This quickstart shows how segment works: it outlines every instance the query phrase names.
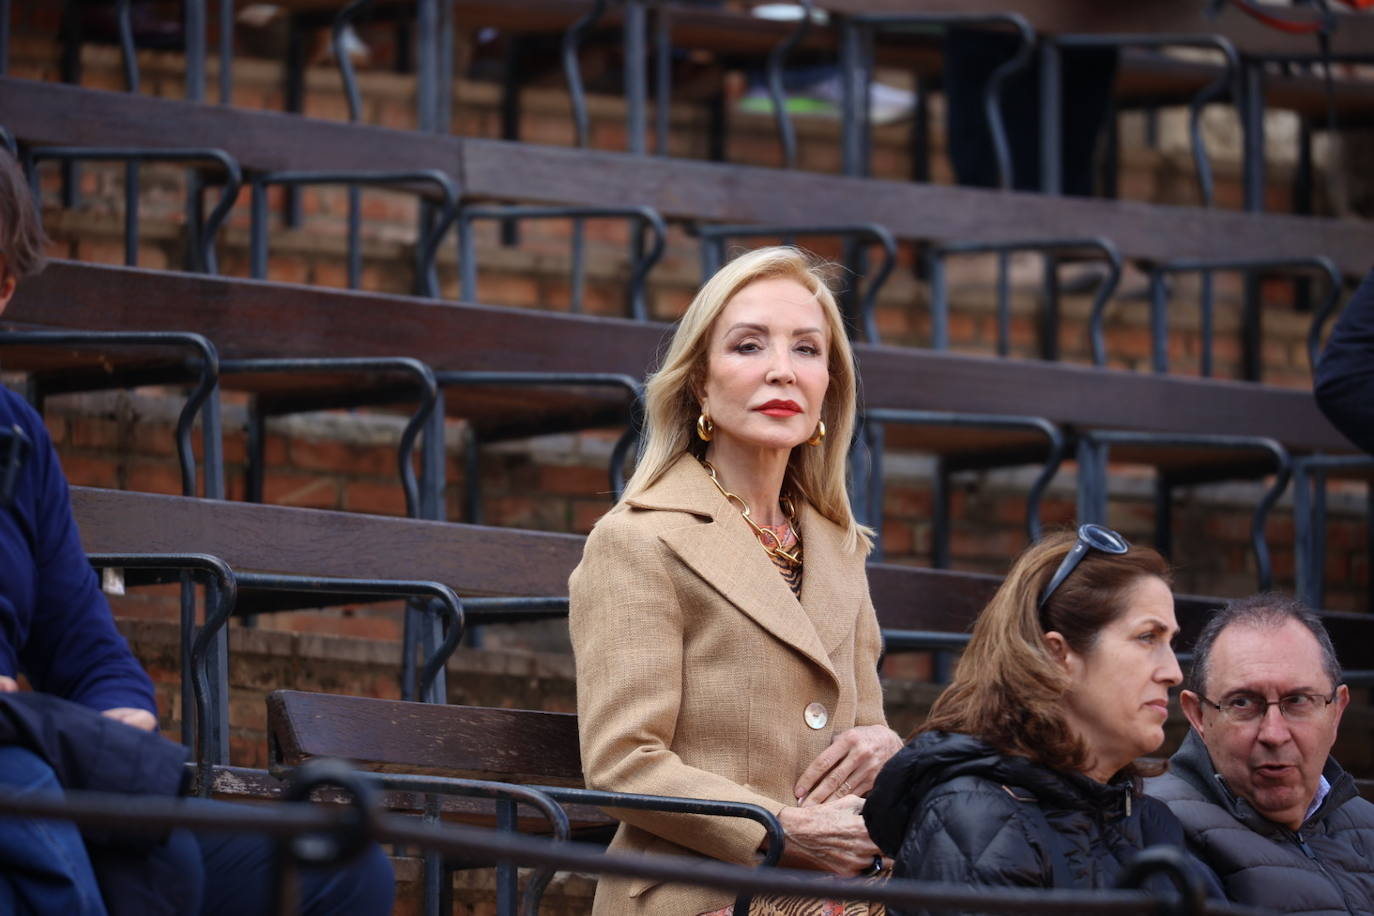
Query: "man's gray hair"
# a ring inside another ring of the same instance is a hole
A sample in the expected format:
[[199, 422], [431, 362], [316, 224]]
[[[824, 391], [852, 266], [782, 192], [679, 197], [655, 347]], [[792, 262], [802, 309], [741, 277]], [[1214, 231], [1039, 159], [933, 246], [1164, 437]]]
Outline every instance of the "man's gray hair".
[[1311, 608], [1294, 598], [1277, 592], [1267, 592], [1229, 602], [1209, 619], [1194, 644], [1194, 660], [1184, 686], [1195, 693], [1205, 695], [1210, 656], [1214, 643], [1222, 631], [1232, 625], [1244, 625], [1262, 628], [1277, 628], [1292, 620], [1298, 622], [1311, 632], [1320, 648], [1324, 670], [1330, 679], [1333, 688], [1343, 681], [1343, 673], [1331, 640], [1320, 618]]

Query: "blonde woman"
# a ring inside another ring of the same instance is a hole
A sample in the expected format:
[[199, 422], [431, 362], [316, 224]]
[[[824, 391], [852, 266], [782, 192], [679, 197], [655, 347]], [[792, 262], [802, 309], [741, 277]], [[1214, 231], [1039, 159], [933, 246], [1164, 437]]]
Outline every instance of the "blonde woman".
[[[572, 638], [576, 657], [582, 757], [587, 784], [597, 789], [756, 803], [778, 814], [786, 833], [783, 864], [848, 876], [869, 872], [879, 860], [859, 813], [877, 772], [902, 742], [885, 724], [876, 667], [882, 645], [863, 566], [870, 535], [852, 516], [844, 485], [845, 457], [855, 418], [856, 383], [853, 359], [824, 269], [797, 249], [776, 246], [742, 255], [711, 278], [691, 303], [646, 391], [648, 439], [623, 498], [595, 527], [570, 581]], [[747, 865], [756, 861], [765, 840], [761, 825], [741, 819], [625, 811], [612, 849], [708, 857]], [[695, 914], [729, 912], [730, 893], [637, 880], [606, 878], [597, 889], [595, 914]]]

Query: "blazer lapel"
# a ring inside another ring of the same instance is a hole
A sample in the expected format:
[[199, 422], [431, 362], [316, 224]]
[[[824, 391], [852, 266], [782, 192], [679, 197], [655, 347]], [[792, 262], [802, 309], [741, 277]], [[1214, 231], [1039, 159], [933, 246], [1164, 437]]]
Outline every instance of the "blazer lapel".
[[[718, 590], [727, 600], [778, 639], [798, 650], [835, 677], [829, 654], [809, 614], [805, 612], [737, 509], [719, 493], [694, 458], [685, 455], [656, 484], [628, 502], [638, 508], [683, 510], [713, 520], [708, 524], [676, 528], [660, 534], [660, 538], [687, 566]], [[810, 546], [803, 535], [804, 562], [810, 566]], [[807, 588], [803, 571], [804, 597]]]
[[808, 616], [828, 657], [853, 632], [855, 619], [863, 603], [863, 590], [867, 587], [867, 577], [846, 575], [844, 571], [852, 567], [854, 560], [843, 550], [843, 533], [837, 525], [821, 515], [807, 502], [798, 507], [803, 549], [803, 568], [801, 604]]

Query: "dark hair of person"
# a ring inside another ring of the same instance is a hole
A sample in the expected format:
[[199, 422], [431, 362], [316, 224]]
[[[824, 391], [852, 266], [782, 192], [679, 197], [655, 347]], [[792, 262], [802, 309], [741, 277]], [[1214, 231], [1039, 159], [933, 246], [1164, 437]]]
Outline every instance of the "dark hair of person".
[[8, 273], [20, 280], [41, 271], [45, 261], [44, 251], [46, 240], [29, 186], [18, 163], [4, 148], [0, 146], [0, 255], [4, 256]]
[[1343, 672], [1330, 637], [1317, 614], [1304, 603], [1290, 596], [1275, 592], [1266, 592], [1231, 601], [1210, 618], [1194, 643], [1194, 661], [1184, 683], [1185, 688], [1205, 696], [1210, 655], [1216, 640], [1223, 630], [1232, 625], [1241, 625], [1267, 629], [1280, 627], [1291, 620], [1299, 623], [1312, 633], [1321, 651], [1324, 671], [1330, 679], [1333, 688], [1343, 682]]
[[1038, 597], [1078, 538], [1074, 532], [1051, 533], [1023, 551], [978, 619], [949, 686], [938, 697], [920, 730], [968, 734], [979, 738], [1003, 754], [1026, 757], [1039, 764], [1062, 772], [1082, 772], [1090, 765], [1091, 751], [1069, 728], [1063, 713], [1063, 698], [1072, 685], [1044, 635], [1057, 630], [1076, 654], [1089, 653], [1102, 629], [1126, 612], [1132, 586], [1150, 576], [1171, 583], [1169, 567], [1156, 550], [1133, 545], [1126, 554], [1112, 555], [1090, 550], [1042, 609], [1037, 608]]

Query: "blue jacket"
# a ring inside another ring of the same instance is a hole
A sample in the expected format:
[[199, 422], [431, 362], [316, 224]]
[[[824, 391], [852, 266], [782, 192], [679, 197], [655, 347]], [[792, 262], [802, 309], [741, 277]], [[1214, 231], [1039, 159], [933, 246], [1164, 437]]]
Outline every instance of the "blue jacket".
[[98, 587], [98, 578], [86, 559], [71, 512], [67, 484], [42, 419], [16, 394], [0, 387], [0, 429], [19, 428], [32, 445], [21, 468], [10, 505], [0, 510], [0, 674], [12, 677], [22, 671], [35, 689], [98, 710], [128, 706], [156, 713], [153, 686], [114, 624], [110, 609]]
[[1343, 311], [1315, 368], [1315, 393], [1320, 408], [1337, 428], [1354, 443], [1374, 455], [1374, 269], [1365, 278]]

